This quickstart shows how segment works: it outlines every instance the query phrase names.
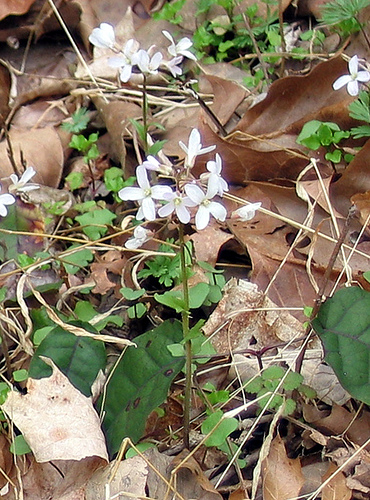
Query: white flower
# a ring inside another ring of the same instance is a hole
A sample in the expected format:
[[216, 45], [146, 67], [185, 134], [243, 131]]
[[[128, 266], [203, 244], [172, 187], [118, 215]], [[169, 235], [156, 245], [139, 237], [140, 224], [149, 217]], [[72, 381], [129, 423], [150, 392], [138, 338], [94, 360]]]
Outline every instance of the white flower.
[[149, 155], [145, 161], [142, 164], [147, 170], [152, 171], [156, 171], [165, 175], [171, 175], [172, 173], [172, 166], [168, 165], [161, 164], [154, 156], [150, 155]]
[[193, 207], [198, 204], [194, 202], [188, 197], [181, 196], [181, 194], [177, 192], [173, 192], [165, 195], [165, 200], [170, 202], [158, 209], [158, 215], [161, 217], [167, 217], [175, 211], [178, 218], [183, 224], [189, 223], [191, 217], [190, 213], [186, 207]]
[[146, 50], [140, 49], [135, 55], [135, 64], [137, 64], [140, 70], [144, 74], [152, 74], [154, 75], [158, 73], [158, 69], [162, 61], [163, 57], [161, 53], [157, 51], [151, 58]]
[[151, 221], [155, 220], [156, 216], [156, 205], [154, 200], [163, 200], [165, 193], [173, 192], [169, 186], [161, 185], [150, 186], [146, 168], [142, 164], [136, 168], [136, 176], [139, 187], [125, 187], [118, 192], [118, 196], [124, 201], [130, 200], [139, 202], [140, 206], [135, 219], [141, 220], [144, 219]]
[[206, 166], [210, 174], [202, 174], [203, 178], [204, 177], [208, 176], [208, 185], [212, 185], [212, 190], [216, 190], [217, 195], [223, 196], [224, 192], [229, 190], [227, 182], [221, 177], [222, 163], [222, 159], [220, 155], [216, 152], [215, 161], [212, 160], [208, 161]]
[[131, 39], [126, 42], [124, 49], [123, 47], [122, 55], [110, 58], [108, 61], [109, 66], [115, 68], [120, 68], [120, 79], [123, 83], [127, 83], [131, 77], [132, 71], [132, 67], [136, 64], [134, 60], [136, 55], [139, 50], [139, 43], [135, 39]]
[[359, 87], [358, 82], [368, 82], [370, 79], [370, 73], [367, 71], [358, 71], [358, 59], [357, 54], [350, 59], [348, 66], [349, 68], [349, 75], [343, 75], [336, 80], [333, 84], [333, 89], [338, 90], [347, 84], [347, 92], [352, 96], [358, 95], [359, 91]]
[[94, 29], [93, 30], [89, 37], [89, 40], [91, 44], [99, 48], [113, 48], [115, 44], [115, 36], [114, 29], [112, 25], [107, 23], [101, 23], [99, 27]]
[[33, 184], [33, 183], [26, 185], [31, 178], [36, 174], [36, 172], [33, 167], [28, 167], [23, 173], [20, 180], [16, 174], [11, 174], [9, 179], [13, 182], [9, 187], [9, 191], [12, 193], [21, 192], [25, 192], [41, 188], [38, 184]]
[[171, 43], [167, 50], [171, 56], [175, 57], [180, 55], [196, 61], [196, 57], [193, 53], [188, 50], [193, 44], [193, 43], [189, 38], [185, 37], [183, 38], [176, 44], [171, 34], [167, 31], [163, 29], [162, 33]]
[[204, 154], [214, 150], [217, 147], [214, 145], [208, 147], [202, 148], [200, 132], [196, 129], [193, 129], [190, 134], [189, 138], [188, 147], [182, 141], [178, 141], [180, 146], [186, 153], [185, 166], [187, 168], [191, 168], [194, 166], [195, 160], [198, 155]]
[[175, 57], [169, 61], [165, 61], [163, 62], [163, 66], [167, 68], [175, 79], [178, 76], [182, 75], [182, 69], [178, 65], [182, 62], [183, 58], [182, 56], [179, 56]]
[[141, 247], [144, 243], [150, 239], [152, 235], [152, 231], [148, 230], [141, 226], [137, 226], [134, 230], [133, 237], [132, 237], [126, 241], [125, 246], [128, 249], [136, 249]]
[[[7, 194], [1, 194], [0, 197], [0, 216], [5, 217], [7, 214], [8, 213], [6, 205], [10, 205], [15, 203], [16, 200], [15, 199], [11, 194], [5, 193]], [[0, 188], [1, 190], [1, 186], [0, 184]]]
[[262, 203], [261, 202], [257, 202], [255, 203], [251, 203], [240, 208], [232, 212], [231, 217], [233, 219], [237, 218], [241, 220], [242, 221], [248, 221], [255, 217], [255, 212], [261, 207]]
[[194, 184], [187, 184], [184, 189], [188, 197], [199, 207], [195, 217], [195, 222], [197, 230], [202, 230], [208, 225], [211, 214], [216, 219], [222, 221], [226, 219], [227, 212], [224, 206], [220, 203], [212, 201], [210, 200], [216, 195], [216, 191], [212, 187], [208, 185], [207, 191], [206, 195], [200, 188], [200, 187]]

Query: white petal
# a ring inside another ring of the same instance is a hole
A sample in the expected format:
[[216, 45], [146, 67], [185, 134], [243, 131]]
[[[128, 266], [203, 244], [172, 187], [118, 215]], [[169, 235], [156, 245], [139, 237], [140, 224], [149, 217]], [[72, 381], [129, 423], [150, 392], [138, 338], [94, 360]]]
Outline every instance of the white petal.
[[108, 65], [113, 68], [119, 68], [124, 67], [127, 63], [127, 59], [121, 56], [116, 56], [114, 57], [110, 57], [108, 60]]
[[139, 66], [141, 72], [146, 73], [148, 72], [149, 68], [149, 61], [150, 61], [148, 53], [145, 50], [141, 49], [136, 53], [134, 59], [133, 57], [133, 62], [137, 65]]
[[357, 75], [358, 69], [358, 59], [357, 55], [354, 55], [350, 60], [348, 64], [350, 75]]
[[12, 184], [18, 184], [19, 180], [17, 175], [16, 174], [12, 174], [9, 176], [11, 181], [12, 181]]
[[146, 168], [142, 165], [139, 165], [136, 169], [136, 175], [137, 181], [139, 185], [142, 189], [150, 189], [150, 184], [149, 182]]
[[8, 212], [7, 213], [7, 208], [3, 205], [0, 204], [0, 216], [4, 217], [6, 216]]
[[190, 214], [186, 207], [182, 204], [176, 206], [176, 213], [181, 223], [185, 224], [189, 223], [190, 219]]
[[173, 202], [170, 202], [165, 205], [161, 207], [158, 211], [158, 215], [161, 217], [168, 217], [174, 210], [175, 209], [174, 204]]
[[187, 57], [189, 59], [196, 61], [197, 59], [195, 55], [191, 52], [187, 50], [181, 50], [183, 51], [179, 52], [180, 53], [185, 57]]
[[368, 82], [370, 79], [370, 73], [367, 71], [359, 71], [357, 75], [357, 81], [364, 82]]
[[158, 52], [153, 55], [153, 56], [150, 63], [150, 66], [152, 70], [157, 70], [163, 58], [163, 55], [159, 52]]
[[188, 154], [188, 150], [189, 151], [187, 146], [181, 141], [179, 141], [179, 145], [183, 151], [187, 154]]
[[194, 184], [186, 184], [184, 188], [185, 191], [187, 195], [190, 199], [191, 200], [198, 205], [205, 199], [205, 195], [203, 191], [200, 188], [200, 187]]
[[162, 30], [162, 34], [172, 43], [174, 43], [174, 40], [172, 36], [168, 31], [164, 30]]
[[205, 228], [208, 224], [210, 219], [210, 213], [208, 209], [202, 205], [199, 208], [195, 217], [195, 222], [197, 230], [201, 230]]
[[231, 218], [240, 218], [240, 220], [244, 221], [248, 221], [252, 219], [255, 215], [256, 210], [257, 210], [261, 207], [262, 203], [260, 202], [255, 202], [257, 203], [252, 203], [248, 205], [246, 205], [236, 210], [231, 214]]
[[146, 220], [151, 221], [155, 220], [156, 219], [156, 215], [155, 204], [151, 197], [147, 197], [142, 200], [141, 208], [143, 213]]
[[348, 83], [352, 81], [352, 77], [349, 75], [343, 75], [337, 79], [333, 84], [333, 89], [336, 90], [337, 90], [348, 84]]
[[225, 207], [220, 203], [216, 202], [211, 202], [207, 207], [210, 213], [218, 220], [223, 221], [225, 220], [227, 215], [227, 211]]
[[14, 203], [15, 203], [15, 198], [10, 194], [7, 193], [5, 194], [0, 195], [0, 204], [3, 205], [10, 205]]
[[27, 167], [27, 168], [23, 173], [21, 177], [20, 182], [27, 183], [36, 173], [36, 172], [33, 167]]
[[126, 187], [121, 189], [118, 193], [119, 198], [124, 201], [137, 201], [142, 200], [145, 196], [144, 192], [141, 188], [137, 187]]
[[129, 80], [131, 76], [132, 72], [132, 66], [128, 64], [122, 68], [122, 69], [120, 73], [120, 79], [123, 83], [127, 83]]
[[176, 46], [177, 50], [179, 53], [190, 48], [193, 44], [193, 42], [187, 37], [183, 37], [185, 38], [180, 39]]
[[212, 199], [218, 193], [219, 189], [219, 181], [220, 177], [216, 174], [211, 174], [208, 180], [206, 198], [208, 199]]
[[151, 188], [151, 197], [157, 200], [162, 200], [166, 199], [165, 196], [171, 194], [172, 190], [169, 186], [161, 185], [156, 185]]
[[350, 96], [357, 96], [359, 92], [359, 88], [357, 80], [351, 80], [347, 85], [347, 90]]

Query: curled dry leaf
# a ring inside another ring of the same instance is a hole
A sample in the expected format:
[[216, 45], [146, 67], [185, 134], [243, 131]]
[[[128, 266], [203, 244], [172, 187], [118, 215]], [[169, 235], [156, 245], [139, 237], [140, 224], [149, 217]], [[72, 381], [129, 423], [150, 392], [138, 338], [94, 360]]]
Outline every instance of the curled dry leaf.
[[[50, 377], [37, 380], [29, 378], [27, 385], [28, 393], [23, 395], [15, 391], [10, 392], [6, 401], [1, 408], [21, 431], [29, 445], [35, 457], [38, 462], [47, 462], [55, 460], [80, 460], [90, 457], [99, 457], [107, 461], [108, 457], [105, 443], [105, 439], [100, 426], [100, 421], [93, 407], [91, 399], [86, 397], [79, 392], [50, 360], [46, 358], [43, 360], [53, 367], [53, 373]], [[40, 411], [42, 407], [42, 418], [40, 421]]]
[[8, 16], [13, 15], [21, 15], [26, 13], [30, 7], [36, 0], [2, 0], [0, 7], [0, 20]]
[[325, 485], [322, 491], [322, 500], [350, 500], [352, 497], [352, 490], [347, 486], [346, 482], [346, 478], [343, 472], [337, 472], [338, 467], [334, 463], [330, 463], [329, 467], [322, 479], [325, 481], [335, 474], [328, 484]]

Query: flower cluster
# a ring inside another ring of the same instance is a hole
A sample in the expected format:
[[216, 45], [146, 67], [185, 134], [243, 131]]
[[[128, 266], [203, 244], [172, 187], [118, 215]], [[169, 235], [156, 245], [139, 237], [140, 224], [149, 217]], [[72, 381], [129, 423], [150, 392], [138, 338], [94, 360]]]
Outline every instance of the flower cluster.
[[110, 66], [119, 70], [120, 80], [125, 83], [129, 81], [135, 67], [144, 75], [156, 75], [161, 67], [169, 71], [175, 78], [183, 73], [180, 65], [185, 57], [191, 59], [196, 60], [195, 55], [188, 49], [192, 46], [192, 42], [188, 37], [183, 38], [176, 44], [171, 34], [167, 31], [162, 32], [165, 37], [169, 40], [171, 44], [167, 49], [169, 56], [168, 60], [163, 58], [162, 52], [155, 51], [155, 46], [151, 46], [148, 50], [140, 49], [139, 43], [133, 39], [128, 40], [123, 48], [120, 51], [117, 47], [114, 30], [113, 26], [107, 23], [101, 23], [99, 27], [94, 29], [89, 37], [89, 41], [96, 47], [110, 49], [118, 53], [118, 55], [109, 59], [108, 63]]
[[[198, 129], [193, 129], [189, 137], [187, 146], [180, 141], [180, 145], [186, 154], [184, 167], [175, 179], [176, 186], [174, 190], [171, 186], [164, 184], [156, 184], [152, 186], [149, 177], [149, 171], [162, 171], [162, 166], [154, 157], [150, 156], [140, 165], [136, 169], [136, 174], [138, 186], [126, 187], [120, 190], [118, 194], [123, 201], [138, 201], [139, 207], [135, 219], [153, 221], [158, 217], [168, 217], [175, 215], [181, 223], [188, 224], [195, 212], [194, 220], [197, 230], [203, 230], [209, 223], [211, 216], [222, 222], [226, 220], [227, 210], [219, 201], [215, 201], [216, 196], [222, 197], [224, 193], [228, 191], [228, 183], [221, 177], [222, 165], [222, 160], [220, 155], [216, 153], [215, 160], [209, 160], [206, 165], [208, 172], [204, 174], [197, 180], [189, 176], [188, 172], [194, 164], [197, 156], [214, 150], [216, 146], [203, 147], [201, 143], [201, 137]], [[148, 239], [148, 232], [140, 225], [140, 230], [136, 227], [133, 238], [129, 239], [126, 245], [127, 248], [137, 248]], [[250, 220], [261, 205], [260, 203], [246, 205], [231, 215], [244, 220]]]
[[333, 89], [338, 90], [346, 85], [348, 94], [352, 96], [358, 95], [359, 91], [359, 83], [365, 83], [370, 81], [370, 72], [363, 70], [359, 71], [359, 67], [358, 58], [355, 54], [350, 60], [348, 64], [349, 70], [349, 74], [340, 76], [333, 84]]

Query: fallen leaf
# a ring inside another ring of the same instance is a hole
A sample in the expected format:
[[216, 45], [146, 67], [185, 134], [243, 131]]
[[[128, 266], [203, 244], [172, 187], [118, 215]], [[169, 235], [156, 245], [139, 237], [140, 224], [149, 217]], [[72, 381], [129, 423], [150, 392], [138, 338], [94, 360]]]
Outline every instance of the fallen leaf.
[[[90, 457], [99, 457], [108, 461], [104, 435], [101, 430], [99, 418], [93, 407], [91, 399], [82, 395], [54, 365], [51, 377], [38, 380], [29, 378], [27, 385], [27, 394], [23, 395], [15, 391], [10, 392], [7, 399], [1, 408], [21, 431], [25, 438], [38, 462], [47, 462], [55, 460], [80, 460]], [[42, 420], [40, 420], [40, 408], [42, 408]]]
[[10, 15], [21, 15], [26, 13], [30, 7], [36, 0], [3, 0], [0, 5], [0, 20]]
[[[350, 500], [352, 497], [352, 490], [348, 488], [346, 482], [346, 478], [343, 472], [339, 472], [323, 487], [321, 499], [324, 500]], [[327, 471], [322, 478], [324, 482], [334, 473], [337, 471], [338, 467], [334, 463], [330, 463], [329, 467]]]
[[304, 483], [304, 477], [302, 473], [300, 459], [292, 459], [288, 458], [285, 447], [284, 442], [278, 434], [272, 441], [268, 455], [262, 463], [263, 497], [264, 500], [289, 500], [298, 497], [301, 489]]

